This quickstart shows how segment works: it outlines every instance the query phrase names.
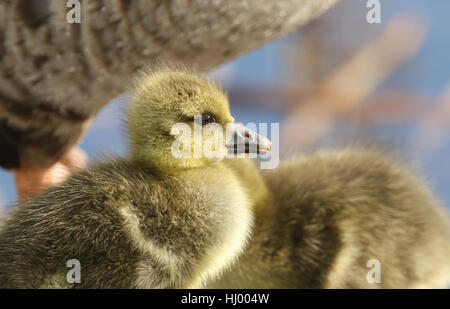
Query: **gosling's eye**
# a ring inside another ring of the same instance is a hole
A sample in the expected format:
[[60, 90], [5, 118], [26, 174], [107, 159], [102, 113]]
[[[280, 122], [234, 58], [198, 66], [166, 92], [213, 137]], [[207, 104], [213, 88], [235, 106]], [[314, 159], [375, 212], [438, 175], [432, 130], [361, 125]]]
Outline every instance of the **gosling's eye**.
[[216, 121], [214, 117], [215, 116], [213, 116], [209, 114], [203, 114], [202, 117], [202, 126], [205, 126], [212, 123], [215, 123]]

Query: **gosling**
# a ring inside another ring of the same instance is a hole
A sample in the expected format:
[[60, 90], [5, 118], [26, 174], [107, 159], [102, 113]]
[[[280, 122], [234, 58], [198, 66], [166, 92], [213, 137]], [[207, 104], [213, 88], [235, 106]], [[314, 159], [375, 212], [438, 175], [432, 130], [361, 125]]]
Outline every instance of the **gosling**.
[[[255, 221], [253, 235], [245, 251], [234, 265], [218, 280], [208, 285], [214, 288], [446, 288], [450, 282], [450, 227], [448, 211], [434, 197], [426, 185], [398, 160], [379, 150], [373, 149], [346, 149], [331, 151], [322, 151], [310, 156], [302, 156], [281, 162], [278, 168], [253, 175], [261, 178], [262, 182], [252, 188], [253, 192], [260, 191], [263, 196], [254, 208]], [[257, 182], [245, 181], [250, 184]]]
[[[252, 226], [252, 201], [232, 166], [221, 159], [230, 151], [248, 153], [252, 148], [265, 153], [270, 147], [270, 142], [239, 124], [230, 125], [232, 139], [219, 138], [220, 134], [181, 137], [186, 132], [174, 129], [179, 123], [185, 129], [220, 127], [226, 132], [226, 123], [234, 123], [226, 96], [219, 88], [204, 77], [182, 70], [168, 68], [145, 74], [138, 84], [129, 110], [128, 129], [130, 144], [129, 158], [112, 158], [71, 176], [68, 180], [37, 197], [20, 203], [15, 211], [7, 220], [0, 233], [0, 288], [201, 288], [206, 281], [216, 277], [235, 260], [244, 247]], [[71, 269], [73, 260], [78, 260], [80, 270], [78, 283], [68, 279]], [[210, 144], [215, 156], [196, 155], [195, 149], [202, 149]], [[241, 147], [243, 143], [254, 147]]]

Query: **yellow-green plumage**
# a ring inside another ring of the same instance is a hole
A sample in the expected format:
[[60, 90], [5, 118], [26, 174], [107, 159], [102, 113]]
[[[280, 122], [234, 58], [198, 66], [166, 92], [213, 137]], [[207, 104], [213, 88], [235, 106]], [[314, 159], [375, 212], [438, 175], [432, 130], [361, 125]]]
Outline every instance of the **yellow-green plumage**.
[[[232, 121], [226, 97], [219, 89], [203, 77], [182, 71], [167, 69], [149, 74], [141, 80], [130, 107], [129, 117], [130, 157], [126, 159], [113, 159], [95, 165], [70, 177], [67, 181], [37, 197], [19, 204], [16, 211], [10, 216], [0, 234], [0, 287], [15, 288], [60, 287], [91, 288], [185, 288], [202, 286], [205, 281], [218, 275], [242, 250], [250, 231], [252, 222], [251, 205], [235, 171], [222, 161], [215, 159], [176, 159], [171, 155], [170, 146], [175, 137], [170, 134], [171, 125], [184, 120], [192, 127], [191, 117], [198, 114], [213, 113], [217, 123], [222, 126]], [[66, 283], [66, 261], [77, 258], [81, 264], [81, 284]]]
[[[254, 206], [255, 223], [252, 237], [244, 253], [223, 277], [208, 286], [218, 288], [443, 288], [450, 283], [450, 225], [448, 211], [439, 204], [425, 184], [398, 161], [376, 149], [347, 149], [339, 151], [320, 152], [309, 156], [301, 156], [281, 163], [277, 169], [264, 171], [262, 175], [267, 196], [263, 201]], [[380, 261], [380, 283], [368, 280], [367, 275], [374, 268], [367, 266], [368, 261], [373, 259]], [[260, 185], [254, 185], [251, 191], [259, 190]]]

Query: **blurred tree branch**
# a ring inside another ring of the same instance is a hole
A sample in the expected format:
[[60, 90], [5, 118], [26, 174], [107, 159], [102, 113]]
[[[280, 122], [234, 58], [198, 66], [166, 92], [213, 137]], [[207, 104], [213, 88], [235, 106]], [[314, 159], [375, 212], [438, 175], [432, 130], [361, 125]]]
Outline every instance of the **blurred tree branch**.
[[450, 119], [450, 83], [436, 101], [435, 99], [435, 105], [430, 99], [429, 104], [433, 107], [428, 113], [421, 117], [417, 130], [412, 138], [411, 143], [424, 150], [425, 154], [428, 155], [432, 154], [439, 150], [444, 143], [445, 139], [449, 137]]
[[[402, 15], [393, 20], [380, 36], [356, 52], [352, 57], [342, 64], [323, 81], [319, 85], [317, 90], [310, 97], [302, 98], [302, 102], [290, 115], [283, 129], [283, 136], [286, 140], [290, 151], [307, 148], [322, 135], [333, 126], [334, 120], [340, 115], [351, 113], [363, 102], [369, 98], [376, 88], [405, 62], [413, 56], [421, 46], [425, 36], [425, 27], [421, 21], [411, 16]], [[301, 98], [293, 98], [299, 102]]]

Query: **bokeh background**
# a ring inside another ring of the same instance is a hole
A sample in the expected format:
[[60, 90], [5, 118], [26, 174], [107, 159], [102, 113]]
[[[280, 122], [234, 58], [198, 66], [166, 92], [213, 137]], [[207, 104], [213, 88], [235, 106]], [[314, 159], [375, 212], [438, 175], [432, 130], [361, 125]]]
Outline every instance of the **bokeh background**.
[[[232, 111], [236, 119], [241, 122], [280, 122], [280, 156], [282, 157], [357, 143], [361, 144], [375, 142], [383, 145], [400, 155], [419, 173], [424, 176], [438, 197], [445, 205], [450, 206], [450, 140], [448, 132], [450, 128], [450, 6], [449, 0], [381, 0], [381, 24], [369, 24], [366, 19], [367, 11], [366, 0], [343, 0], [323, 16], [284, 38], [269, 43], [261, 48], [223, 65], [210, 73], [211, 77], [220, 81], [229, 94]], [[125, 93], [101, 111], [80, 146], [94, 160], [104, 154], [114, 153], [124, 155], [127, 147], [123, 124], [124, 112], [129, 96]], [[0, 174], [0, 205], [11, 205], [16, 199], [12, 175], [2, 170]]]

